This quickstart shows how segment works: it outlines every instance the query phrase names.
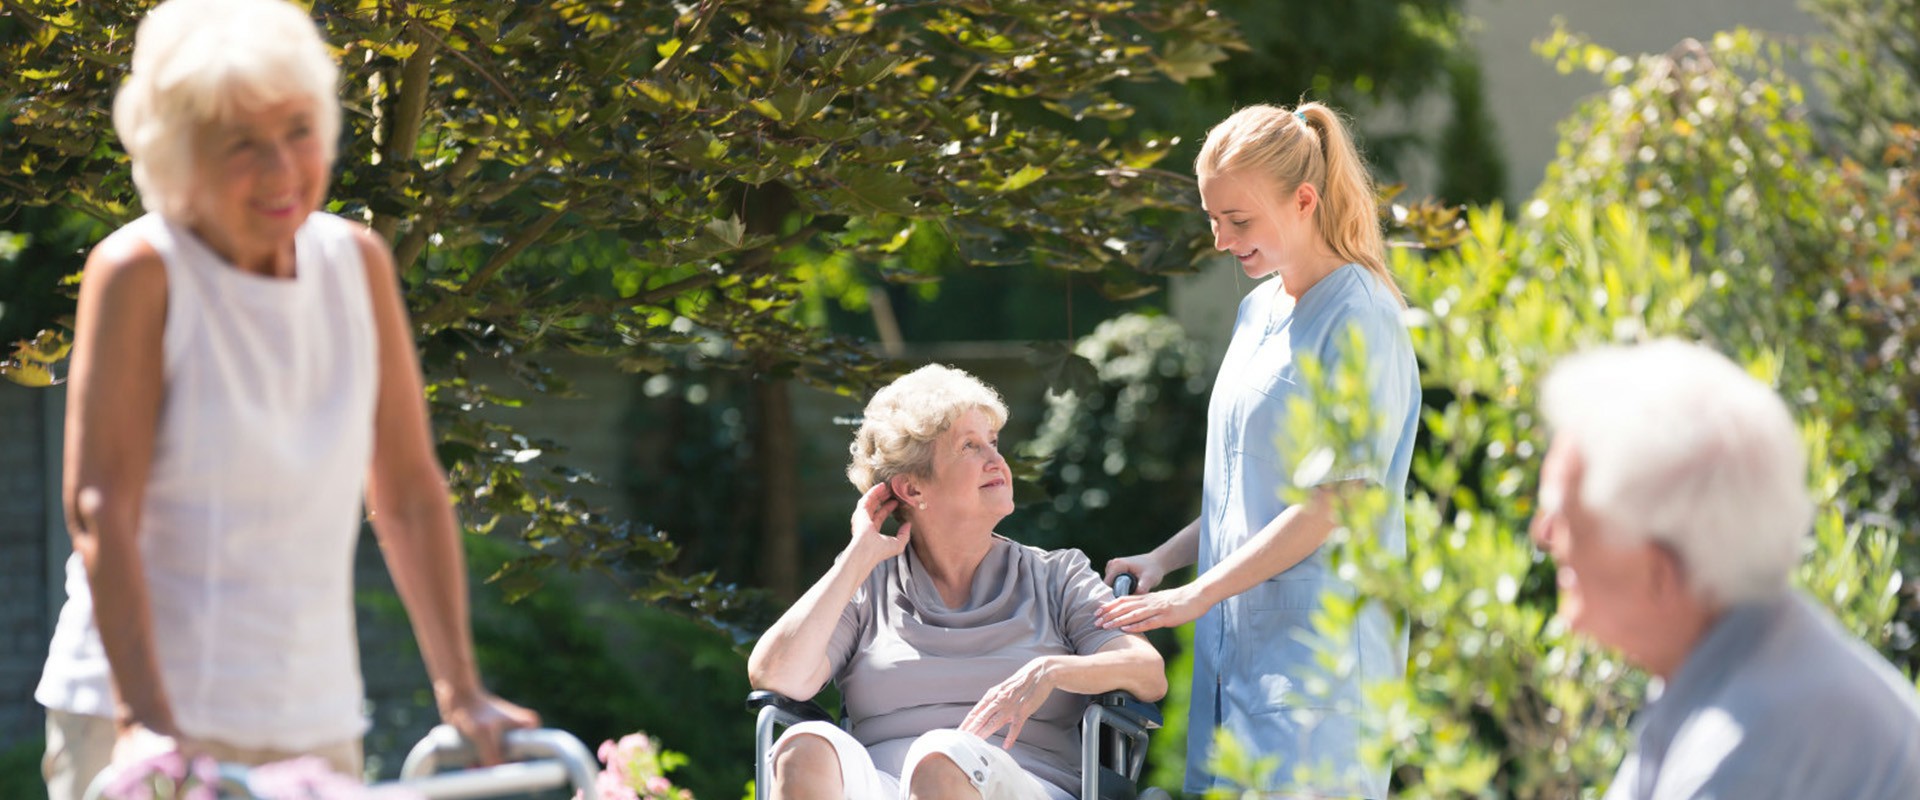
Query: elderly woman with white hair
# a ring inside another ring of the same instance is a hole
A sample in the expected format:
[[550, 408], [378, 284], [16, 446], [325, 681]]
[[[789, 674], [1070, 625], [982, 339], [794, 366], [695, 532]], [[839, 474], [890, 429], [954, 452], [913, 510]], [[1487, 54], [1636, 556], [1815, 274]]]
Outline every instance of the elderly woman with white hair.
[[313, 21], [299, 7], [277, 0], [170, 0], [151, 11], [137, 31], [130, 75], [114, 101], [114, 119], [147, 214], [113, 233], [92, 251], [81, 283], [65, 432], [64, 502], [75, 554], [67, 566], [67, 595], [36, 697], [48, 710], [46, 772], [50, 798], [77, 798], [108, 763], [165, 747], [249, 765], [313, 754], [354, 778], [361, 774], [362, 692], [353, 609], [353, 560], [364, 504], [415, 628], [442, 717], [476, 741], [485, 760], [497, 760], [501, 731], [537, 724], [537, 715], [487, 693], [474, 665], [459, 531], [432, 443], [421, 378], [391, 256], [384, 242], [364, 227], [321, 212], [340, 123], [336, 66]]
[[1568, 625], [1663, 680], [1665, 688], [1635, 722], [1635, 741], [1606, 796], [1610, 800], [1845, 798], [1871, 800], [1920, 797], [1920, 706], [1912, 684], [1789, 583], [1813, 517], [1803, 444], [1783, 400], [1723, 356], [1699, 345], [1665, 341], [1636, 347], [1604, 349], [1570, 358], [1548, 377], [1542, 406], [1554, 437], [1544, 464], [1533, 537], [1557, 564], [1561, 615]]
[[[999, 452], [999, 433], [1008, 413], [997, 393], [963, 371], [933, 365], [898, 379], [873, 396], [851, 449], [850, 479], [863, 494], [852, 516], [851, 539], [829, 570], [759, 641], [748, 664], [752, 686], [806, 700], [831, 679], [841, 688], [852, 732], [821, 722], [800, 723], [787, 731], [771, 750], [774, 798], [961, 798], [1059, 800], [1073, 797], [1080, 784], [1078, 724], [1088, 696], [1121, 689], [1150, 701], [1165, 695], [1164, 664], [1155, 649], [1138, 636], [1096, 625], [1098, 607], [1112, 595], [1079, 550], [1043, 551], [996, 535], [995, 526], [1014, 510], [1010, 470]], [[902, 521], [895, 535], [881, 532], [890, 514]]]

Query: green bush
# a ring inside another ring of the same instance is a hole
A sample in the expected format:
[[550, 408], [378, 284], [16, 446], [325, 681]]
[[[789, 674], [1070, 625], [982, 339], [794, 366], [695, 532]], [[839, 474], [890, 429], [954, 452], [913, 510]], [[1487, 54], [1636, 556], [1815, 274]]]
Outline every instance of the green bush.
[[[1537, 416], [1535, 390], [1554, 361], [1582, 347], [1688, 333], [1710, 289], [1685, 250], [1651, 235], [1641, 217], [1626, 208], [1536, 204], [1519, 221], [1507, 222], [1498, 208], [1471, 215], [1473, 233], [1458, 250], [1422, 256], [1399, 250], [1394, 267], [1406, 287], [1428, 403], [1414, 467], [1416, 486], [1407, 505], [1408, 547], [1405, 557], [1384, 553], [1369, 537], [1335, 533], [1338, 568], [1369, 601], [1377, 601], [1410, 626], [1409, 677], [1367, 690], [1378, 734], [1367, 757], [1394, 764], [1397, 797], [1598, 798], [1627, 749], [1629, 715], [1643, 703], [1645, 677], [1616, 655], [1577, 639], [1554, 616], [1556, 597], [1550, 562], [1527, 539], [1539, 457], [1548, 443]], [[1800, 409], [1820, 515], [1797, 584], [1833, 609], [1845, 626], [1872, 644], [1884, 646], [1895, 605], [1897, 544], [1890, 530], [1843, 514], [1844, 465], [1828, 447], [1839, 438], [1817, 407]], [[1303, 364], [1316, 396], [1291, 409], [1287, 437], [1302, 454], [1330, 449], [1329, 464], [1379, 422], [1368, 415], [1363, 363], [1356, 361], [1327, 376]], [[1338, 656], [1361, 603], [1330, 597], [1316, 627], [1328, 643], [1321, 666], [1336, 673], [1348, 667]], [[1215, 766], [1244, 785], [1261, 785], [1270, 763], [1228, 748]], [[1366, 521], [1387, 510], [1387, 498], [1377, 489], [1347, 496], [1340, 518]], [[1749, 364], [1762, 379], [1782, 380], [1780, 361], [1763, 358]]]
[[0, 797], [13, 798], [33, 798], [46, 796], [46, 787], [41, 775], [41, 760], [45, 750], [45, 742], [41, 737], [35, 736], [20, 740], [8, 749], [0, 752]]
[[1149, 551], [1191, 521], [1197, 515], [1210, 381], [1201, 347], [1188, 339], [1178, 323], [1165, 316], [1127, 314], [1105, 321], [1075, 345], [1074, 352], [1090, 362], [1098, 379], [1084, 389], [1048, 395], [1046, 413], [1027, 449], [1034, 458], [1045, 460], [1039, 483], [1047, 496], [1015, 520], [1031, 529], [1021, 535], [1024, 543], [1047, 548], [1077, 547], [1087, 551], [1099, 569], [1107, 558]]
[[[570, 731], [591, 748], [641, 730], [658, 738], [665, 747], [687, 755], [689, 761], [674, 772], [674, 782], [705, 798], [733, 798], [752, 775], [752, 717], [742, 705], [748, 691], [744, 658], [730, 638], [702, 622], [661, 609], [621, 599], [615, 591], [597, 591], [579, 576], [551, 575], [545, 587], [510, 605], [498, 599], [498, 592], [475, 592], [474, 637], [482, 674], [494, 692], [541, 712], [545, 725]], [[485, 537], [467, 537], [476, 574], [485, 574], [513, 556], [506, 546]]]
[[[1562, 31], [1541, 48], [1563, 68], [1598, 71], [1612, 87], [1577, 110], [1563, 125], [1562, 157], [1549, 168], [1539, 201], [1556, 206], [1582, 198], [1634, 207], [1654, 235], [1688, 250], [1709, 287], [1688, 317], [1686, 329], [1744, 361], [1770, 363], [1778, 388], [1803, 418], [1826, 420], [1831, 437], [1823, 443], [1844, 479], [1831, 500], [1848, 521], [1869, 521], [1905, 538], [1920, 533], [1920, 393], [1920, 308], [1912, 300], [1920, 286], [1913, 236], [1920, 223], [1920, 189], [1910, 176], [1917, 143], [1910, 105], [1886, 104], [1872, 94], [1845, 91], [1846, 80], [1827, 80], [1836, 93], [1823, 98], [1843, 124], [1832, 124], [1792, 74], [1801, 56], [1830, 75], [1843, 64], [1884, 74], [1891, 81], [1915, 71], [1891, 52], [1862, 50], [1844, 36], [1794, 49], [1750, 31], [1736, 29], [1658, 56], [1625, 57]], [[1891, 656], [1912, 668], [1920, 663], [1911, 634], [1873, 637]], [[1908, 589], [1900, 626], [1909, 631], [1920, 622], [1920, 600]], [[1823, 3], [1829, 23], [1845, 34], [1844, 0]], [[1920, 548], [1909, 548], [1904, 574], [1920, 575]], [[1869, 142], [1874, 161], [1853, 159]]]

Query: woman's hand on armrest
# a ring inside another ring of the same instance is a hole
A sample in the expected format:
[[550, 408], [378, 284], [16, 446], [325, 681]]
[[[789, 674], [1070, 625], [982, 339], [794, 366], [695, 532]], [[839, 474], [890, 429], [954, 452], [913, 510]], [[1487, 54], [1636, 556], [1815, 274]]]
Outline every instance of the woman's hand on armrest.
[[1055, 689], [1089, 696], [1122, 689], [1149, 703], [1164, 698], [1167, 688], [1163, 661], [1157, 651], [1141, 637], [1129, 635], [1116, 638], [1092, 655], [1045, 656], [1032, 660], [1013, 675], [988, 691], [964, 719], [960, 730], [986, 739], [1003, 728], [1007, 730], [1003, 747], [1012, 747], [1027, 719], [1040, 708]]

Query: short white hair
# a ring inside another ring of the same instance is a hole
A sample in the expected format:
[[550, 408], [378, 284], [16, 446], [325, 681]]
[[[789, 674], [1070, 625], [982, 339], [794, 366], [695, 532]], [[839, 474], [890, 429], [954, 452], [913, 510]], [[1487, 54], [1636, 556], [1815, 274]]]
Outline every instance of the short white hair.
[[333, 162], [340, 125], [338, 68], [314, 21], [299, 7], [282, 0], [168, 0], [149, 12], [137, 29], [130, 73], [114, 100], [114, 126], [131, 162], [134, 181], [146, 209], [175, 220], [186, 220], [195, 168], [192, 142], [205, 126], [225, 121], [238, 111], [305, 97], [314, 103], [318, 136], [329, 168]]
[[849, 449], [852, 457], [846, 475], [861, 493], [895, 476], [904, 474], [925, 478], [931, 475], [934, 442], [961, 416], [972, 409], [982, 411], [996, 430], [1004, 425], [1009, 413], [999, 393], [965, 371], [936, 364], [927, 365], [899, 378], [877, 392], [866, 407], [862, 423]]
[[1665, 544], [1680, 556], [1693, 591], [1710, 602], [1732, 605], [1784, 592], [1813, 519], [1804, 446], [1788, 408], [1776, 393], [1721, 354], [1699, 345], [1671, 339], [1636, 346], [1601, 348], [1565, 359], [1545, 380], [1542, 409], [1555, 435], [1568, 437], [1583, 466], [1579, 490], [1582, 505], [1607, 520], [1619, 536]]

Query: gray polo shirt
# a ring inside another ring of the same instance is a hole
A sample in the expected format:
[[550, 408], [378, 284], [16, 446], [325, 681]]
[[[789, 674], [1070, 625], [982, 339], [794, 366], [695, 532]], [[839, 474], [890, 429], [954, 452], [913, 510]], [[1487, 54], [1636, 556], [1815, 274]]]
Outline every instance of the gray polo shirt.
[[[1098, 628], [1093, 621], [1099, 605], [1114, 596], [1080, 550], [1044, 551], [995, 536], [990, 551], [976, 572], [968, 599], [960, 608], [949, 608], [923, 571], [912, 549], [877, 566], [841, 615], [827, 652], [845, 702], [852, 734], [868, 748], [878, 768], [898, 777], [908, 746], [916, 736], [939, 728], [958, 728], [982, 695], [1032, 660], [1045, 655], [1092, 654], [1125, 632]], [[1022, 768], [1072, 793], [1079, 792], [1079, 723], [1088, 698], [1057, 690], [1025, 724], [1011, 752]], [[1002, 744], [1004, 731], [989, 741]]]
[[1679, 800], [1683, 798], [1903, 800], [1920, 799], [1920, 703], [1914, 687], [1876, 653], [1844, 631], [1826, 611], [1796, 590], [1777, 598], [1733, 608], [1712, 626], [1659, 697], [1643, 710], [1635, 726], [1635, 742], [1606, 796], [1607, 800]]

